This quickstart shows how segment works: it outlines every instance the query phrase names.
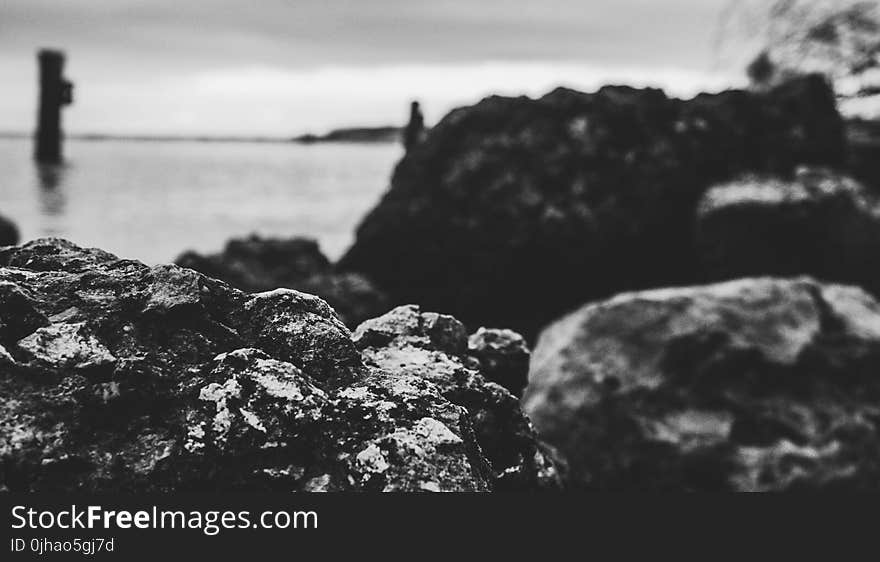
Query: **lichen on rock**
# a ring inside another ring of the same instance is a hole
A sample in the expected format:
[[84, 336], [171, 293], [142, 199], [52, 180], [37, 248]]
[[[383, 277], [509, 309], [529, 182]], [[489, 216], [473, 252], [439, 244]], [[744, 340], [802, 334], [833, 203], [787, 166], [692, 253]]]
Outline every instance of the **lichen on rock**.
[[88, 329], [85, 323], [60, 323], [40, 328], [33, 333], [19, 341], [17, 345], [21, 353], [49, 368], [60, 369], [79, 369], [98, 368], [114, 363], [116, 359], [109, 351]]
[[[499, 352], [488, 348], [483, 341], [495, 339], [483, 330], [472, 336], [474, 356], [469, 354], [467, 331], [461, 323], [451, 316], [423, 311], [414, 304], [397, 308], [378, 318], [369, 320], [355, 330], [353, 340], [361, 350], [367, 364], [388, 371], [404, 372], [432, 382], [448, 400], [465, 408], [471, 420], [480, 446], [491, 463], [498, 485], [508, 489], [526, 489], [537, 486], [548, 488], [559, 487], [562, 478], [551, 458], [553, 451], [538, 444], [531, 422], [523, 415], [516, 397], [504, 387], [487, 379], [484, 374], [503, 380], [514, 380], [521, 375], [521, 364], [517, 361], [507, 364], [498, 361]], [[521, 353], [521, 336], [511, 333], [497, 335]]]

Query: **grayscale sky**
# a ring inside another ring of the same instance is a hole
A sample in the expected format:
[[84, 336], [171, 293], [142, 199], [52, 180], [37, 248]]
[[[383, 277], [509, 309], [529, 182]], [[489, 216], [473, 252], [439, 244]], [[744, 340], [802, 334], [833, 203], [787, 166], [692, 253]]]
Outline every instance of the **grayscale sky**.
[[491, 92], [537, 95], [559, 84], [589, 89], [608, 81], [665, 86], [680, 96], [721, 87], [740, 78], [718, 63], [714, 43], [719, 15], [726, 0], [61, 0], [0, 0], [0, 131], [30, 131], [35, 117], [36, 77], [35, 51], [39, 47], [61, 47], [68, 52], [68, 75], [76, 84], [76, 103], [64, 113], [67, 131], [80, 133], [290, 135], [348, 125], [378, 125], [403, 121], [410, 98], [422, 99], [429, 123], [456, 105], [470, 103]]

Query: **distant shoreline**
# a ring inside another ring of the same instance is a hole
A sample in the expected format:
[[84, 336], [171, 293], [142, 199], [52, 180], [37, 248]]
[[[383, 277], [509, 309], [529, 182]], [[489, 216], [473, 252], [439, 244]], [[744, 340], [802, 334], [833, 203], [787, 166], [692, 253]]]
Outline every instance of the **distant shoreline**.
[[[394, 126], [382, 127], [358, 127], [335, 129], [323, 135], [317, 135], [309, 133], [293, 137], [247, 136], [223, 135], [219, 136], [203, 135], [138, 135], [90, 133], [67, 134], [65, 139], [97, 142], [112, 141], [141, 142], [190, 142], [213, 143], [259, 143], [282, 144], [294, 143], [299, 144], [332, 143], [395, 143], [400, 141], [402, 128]], [[19, 132], [0, 132], [0, 138], [13, 139], [30, 139], [34, 134]]]
[[385, 126], [383, 127], [359, 127], [336, 129], [322, 136], [311, 134], [302, 135], [293, 139], [294, 142], [306, 143], [335, 142], [385, 143], [392, 143], [401, 142], [403, 131], [402, 127], [392, 126]]

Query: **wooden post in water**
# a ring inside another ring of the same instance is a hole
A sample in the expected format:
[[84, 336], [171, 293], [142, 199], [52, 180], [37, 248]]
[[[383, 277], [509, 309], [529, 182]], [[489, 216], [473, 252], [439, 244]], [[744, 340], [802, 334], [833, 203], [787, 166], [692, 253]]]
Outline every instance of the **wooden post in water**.
[[65, 58], [63, 51], [44, 49], [38, 52], [40, 89], [38, 123], [36, 135], [35, 158], [39, 163], [60, 163], [62, 159], [62, 152], [61, 107], [72, 103], [72, 91], [73, 85], [63, 77], [63, 70]]

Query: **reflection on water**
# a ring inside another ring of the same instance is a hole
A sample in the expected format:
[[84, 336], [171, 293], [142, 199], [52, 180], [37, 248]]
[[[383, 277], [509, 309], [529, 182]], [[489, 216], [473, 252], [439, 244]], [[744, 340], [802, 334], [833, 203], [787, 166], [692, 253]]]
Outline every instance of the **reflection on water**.
[[37, 174], [39, 188], [41, 208], [44, 214], [52, 216], [60, 215], [64, 214], [65, 198], [63, 188], [63, 180], [67, 165], [65, 164], [42, 164], [36, 163], [35, 167]]
[[307, 235], [316, 239], [330, 259], [338, 258], [352, 241], [356, 225], [386, 189], [391, 172], [403, 149], [395, 144], [264, 144], [232, 143], [84, 141], [69, 138], [65, 145], [66, 166], [34, 166], [30, 139], [0, 139], [0, 213], [16, 221], [25, 240], [43, 236], [62, 236], [84, 246], [101, 247], [121, 256], [151, 263], [170, 262], [184, 250], [219, 251], [229, 238], [256, 232], [265, 236]]

